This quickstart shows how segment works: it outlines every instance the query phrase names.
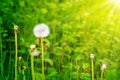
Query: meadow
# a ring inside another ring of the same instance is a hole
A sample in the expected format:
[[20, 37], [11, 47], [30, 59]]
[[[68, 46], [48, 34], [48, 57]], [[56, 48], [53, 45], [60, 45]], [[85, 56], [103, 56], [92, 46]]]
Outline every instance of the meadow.
[[120, 0], [0, 0], [0, 80], [120, 80], [119, 76], [120, 74], [120, 14]]

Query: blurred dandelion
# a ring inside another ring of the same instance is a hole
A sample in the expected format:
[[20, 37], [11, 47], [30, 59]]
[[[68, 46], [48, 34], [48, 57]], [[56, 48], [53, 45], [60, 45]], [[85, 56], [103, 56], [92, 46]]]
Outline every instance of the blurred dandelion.
[[101, 69], [101, 70], [105, 70], [107, 67], [105, 63], [103, 63]]
[[103, 80], [103, 77], [104, 71], [107, 67], [107, 66], [104, 62], [101, 67], [101, 80]]

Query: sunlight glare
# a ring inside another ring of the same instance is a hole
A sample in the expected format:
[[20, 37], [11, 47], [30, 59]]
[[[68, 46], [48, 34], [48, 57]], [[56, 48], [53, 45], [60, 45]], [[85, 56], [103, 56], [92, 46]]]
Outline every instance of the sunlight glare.
[[120, 0], [115, 0], [117, 1], [115, 2], [120, 4]]
[[120, 5], [120, 0], [110, 0], [110, 2], [111, 2], [118, 6]]
[[109, 0], [111, 4], [112, 3], [114, 5], [111, 11], [111, 15], [112, 14], [115, 12], [119, 12], [120, 10], [120, 0]]

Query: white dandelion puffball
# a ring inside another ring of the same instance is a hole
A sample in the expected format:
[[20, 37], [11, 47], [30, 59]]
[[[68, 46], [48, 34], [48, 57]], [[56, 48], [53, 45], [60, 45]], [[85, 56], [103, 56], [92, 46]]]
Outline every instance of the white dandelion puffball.
[[94, 54], [90, 54], [90, 58], [93, 60], [95, 55]]
[[42, 23], [43, 24], [39, 24], [35, 26], [33, 30], [34, 34], [37, 38], [43, 38], [48, 36], [50, 32], [49, 33], [49, 28], [46, 24]]
[[36, 45], [30, 45], [31, 50], [32, 49], [36, 47]]
[[32, 53], [31, 51], [31, 55], [34, 56], [38, 56], [39, 55], [39, 51], [35, 49]]
[[107, 67], [105, 63], [103, 64], [102, 65], [101, 70], [105, 70]]

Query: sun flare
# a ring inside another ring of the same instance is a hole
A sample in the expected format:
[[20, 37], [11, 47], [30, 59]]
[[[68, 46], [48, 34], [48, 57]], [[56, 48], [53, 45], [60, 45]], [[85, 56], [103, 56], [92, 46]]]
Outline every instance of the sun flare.
[[120, 7], [120, 0], [115, 0], [115, 5]]
[[115, 0], [117, 1], [115, 2], [120, 4], [120, 0]]
[[118, 6], [120, 6], [120, 0], [111, 0], [109, 1]]

